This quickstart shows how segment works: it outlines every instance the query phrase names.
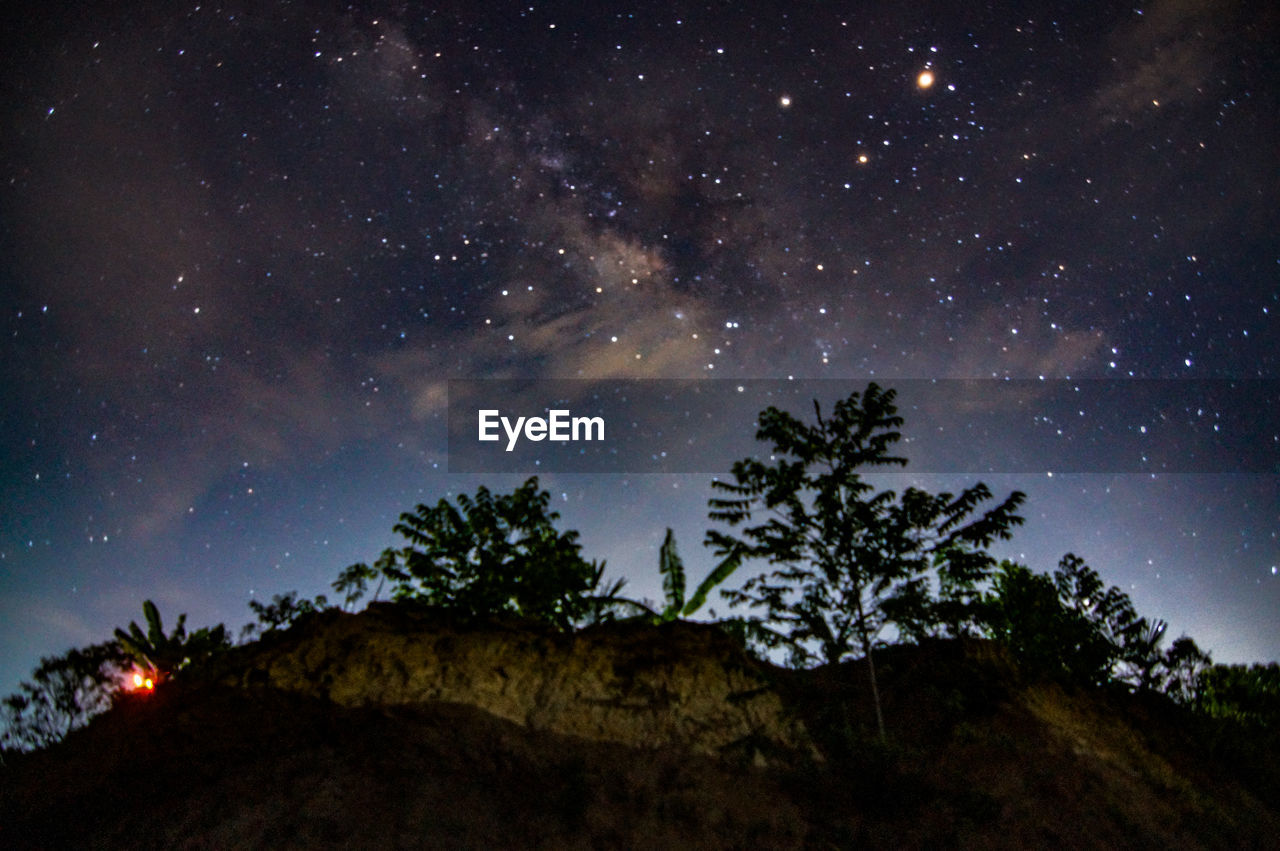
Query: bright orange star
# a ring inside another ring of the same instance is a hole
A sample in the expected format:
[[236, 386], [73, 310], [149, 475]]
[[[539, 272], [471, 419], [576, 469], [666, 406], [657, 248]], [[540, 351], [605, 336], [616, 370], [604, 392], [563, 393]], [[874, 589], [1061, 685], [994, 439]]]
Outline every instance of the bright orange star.
[[917, 86], [922, 89], [927, 89], [931, 87], [935, 81], [935, 77], [932, 71], [928, 70], [924, 70], [917, 76]]

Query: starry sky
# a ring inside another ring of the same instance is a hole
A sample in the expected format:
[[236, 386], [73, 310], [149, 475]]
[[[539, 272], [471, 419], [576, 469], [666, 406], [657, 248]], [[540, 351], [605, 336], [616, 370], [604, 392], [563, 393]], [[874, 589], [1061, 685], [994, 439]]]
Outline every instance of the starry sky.
[[[169, 618], [188, 611], [190, 625], [248, 622], [247, 601], [290, 590], [322, 594], [341, 568], [398, 542], [389, 530], [401, 511], [478, 487], [511, 490], [524, 476], [448, 473], [445, 387], [450, 379], [822, 379], [893, 386], [895, 379], [1252, 380], [1244, 405], [1280, 406], [1280, 214], [1279, 8], [1268, 2], [928, 3], [589, 4], [585, 3], [328, 4], [215, 2], [7, 10], [0, 149], [0, 691], [9, 692], [42, 656], [106, 638], [152, 598]], [[1280, 659], [1280, 503], [1273, 429], [1249, 435], [1268, 455], [1208, 472], [1114, 469], [1083, 456], [1072, 473], [1002, 472], [981, 476], [997, 494], [1026, 490], [1025, 524], [998, 552], [1045, 572], [1074, 551], [1154, 615], [1228, 663]], [[566, 526], [638, 596], [660, 597], [656, 550], [670, 525], [694, 580], [712, 566], [703, 540], [709, 475], [613, 473], [543, 475]], [[966, 487], [972, 470], [908, 469], [885, 486]], [[1159, 421], [1139, 412], [1110, 432], [1160, 447]], [[1240, 411], [1215, 410], [1191, 395], [1171, 415], [1240, 424]]]

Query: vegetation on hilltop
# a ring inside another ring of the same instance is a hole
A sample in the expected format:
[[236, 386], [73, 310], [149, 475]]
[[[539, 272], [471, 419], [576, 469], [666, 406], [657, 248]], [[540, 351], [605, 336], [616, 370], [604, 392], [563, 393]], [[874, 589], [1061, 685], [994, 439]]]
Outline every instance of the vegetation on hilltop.
[[[855, 655], [865, 659], [879, 740], [893, 739], [895, 728], [881, 712], [874, 658], [887, 646], [976, 636], [1001, 643], [1026, 678], [1048, 680], [1076, 688], [1113, 688], [1166, 697], [1204, 725], [1202, 736], [1215, 750], [1253, 766], [1280, 738], [1280, 665], [1218, 666], [1185, 635], [1165, 647], [1166, 623], [1138, 615], [1129, 597], [1074, 555], [1067, 554], [1050, 575], [1007, 561], [996, 563], [987, 548], [1018, 525], [1019, 491], [982, 511], [993, 496], [982, 482], [958, 493], [876, 491], [862, 476], [881, 467], [907, 464], [892, 452], [901, 423], [892, 392], [873, 384], [839, 402], [827, 417], [815, 403], [815, 422], [808, 423], [773, 407], [761, 413], [757, 437], [771, 444], [770, 464], [747, 458], [734, 465], [731, 480], [713, 482], [710, 520], [728, 527], [708, 530], [706, 542], [720, 560], [691, 595], [670, 529], [659, 554], [665, 601], [656, 606], [623, 597], [624, 581], [604, 582], [604, 564], [582, 558], [577, 531], [558, 531], [548, 492], [532, 477], [509, 495], [485, 489], [403, 514], [394, 529], [407, 543], [384, 551], [373, 564], [346, 567], [331, 585], [346, 609], [354, 609], [367, 595], [428, 604], [472, 619], [514, 614], [570, 631], [588, 624], [627, 617], [655, 623], [691, 616], [742, 564], [763, 561], [767, 568], [721, 594], [747, 614], [718, 622], [758, 652], [784, 651], [793, 667], [834, 666]], [[45, 659], [17, 693], [4, 699], [0, 746], [9, 752], [46, 748], [108, 707], [143, 674], [154, 681], [194, 679], [231, 645], [222, 625], [186, 633], [184, 614], [167, 634], [154, 602], [145, 602], [146, 631], [134, 623], [107, 642]], [[323, 595], [308, 601], [292, 592], [249, 605], [258, 621], [241, 631], [245, 641], [278, 631], [332, 606]]]
[[[710, 519], [744, 527], [741, 536], [709, 530], [706, 543], [723, 557], [734, 553], [765, 560], [775, 568], [750, 578], [740, 589], [725, 592], [731, 604], [764, 611], [748, 619], [753, 637], [769, 647], [785, 647], [794, 665], [805, 668], [816, 659], [833, 666], [858, 650], [866, 661], [879, 734], [886, 737], [874, 664], [874, 646], [886, 627], [896, 624], [905, 636], [943, 631], [959, 636], [976, 630], [979, 613], [977, 584], [985, 579], [995, 561], [985, 551], [995, 538], [1007, 539], [1022, 518], [1014, 513], [1026, 496], [1018, 491], [974, 520], [969, 518], [992, 494], [981, 482], [957, 495], [907, 488], [901, 495], [889, 490], [877, 491], [863, 476], [885, 466], [906, 466], [907, 459], [890, 454], [900, 436], [893, 391], [871, 386], [837, 403], [828, 418], [814, 402], [816, 424], [808, 424], [772, 406], [760, 415], [757, 438], [772, 444], [769, 463], [747, 458], [733, 464], [733, 482], [715, 480], [712, 487], [728, 495], [710, 500]], [[938, 592], [930, 590], [930, 572], [937, 577]]]

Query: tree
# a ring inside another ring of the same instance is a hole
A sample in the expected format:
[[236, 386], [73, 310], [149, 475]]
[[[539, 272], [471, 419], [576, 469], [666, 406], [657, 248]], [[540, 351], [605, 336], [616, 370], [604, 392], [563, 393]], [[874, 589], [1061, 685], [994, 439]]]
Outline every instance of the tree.
[[154, 602], [148, 599], [142, 606], [149, 629], [144, 633], [135, 621], [130, 623], [128, 632], [117, 627], [115, 637], [125, 654], [137, 664], [152, 671], [157, 682], [172, 677], [181, 670], [202, 662], [229, 645], [224, 624], [219, 624], [211, 628], [202, 628], [188, 635], [185, 627], [186, 613], [180, 614], [173, 632], [166, 636], [160, 614]]
[[1060, 601], [1075, 624], [1072, 634], [1073, 640], [1065, 647], [1076, 656], [1073, 666], [1078, 680], [1098, 685], [1113, 681], [1123, 682], [1138, 690], [1155, 690], [1164, 687], [1170, 664], [1191, 664], [1195, 661], [1194, 644], [1182, 644], [1174, 654], [1172, 647], [1168, 653], [1160, 648], [1168, 625], [1160, 619], [1152, 620], [1139, 616], [1129, 596], [1115, 586], [1107, 587], [1098, 573], [1073, 554], [1067, 553], [1052, 576]]
[[1160, 687], [1163, 692], [1177, 702], [1186, 705], [1194, 706], [1199, 703], [1203, 687], [1205, 673], [1212, 664], [1210, 655], [1201, 650], [1191, 638], [1185, 635], [1176, 639], [1164, 655], [1163, 665], [1165, 670], [1165, 677]]
[[1076, 681], [1079, 662], [1075, 649], [1087, 641], [1088, 631], [1084, 622], [1072, 616], [1059, 600], [1058, 591], [1051, 577], [1033, 572], [1025, 566], [1011, 561], [1003, 561], [993, 575], [984, 613], [987, 635], [1005, 646], [1019, 666], [1026, 672], [1058, 681]]
[[385, 552], [374, 570], [358, 564], [347, 569], [333, 587], [347, 592], [349, 604], [355, 591], [361, 594], [374, 574], [391, 581], [394, 600], [418, 600], [473, 616], [507, 613], [543, 620], [566, 630], [580, 622], [607, 616], [622, 585], [620, 580], [601, 592], [604, 563], [588, 562], [581, 557], [577, 531], [557, 532], [554, 523], [560, 514], [548, 510], [550, 493], [539, 489], [536, 476], [510, 494], [496, 496], [481, 485], [474, 498], [461, 494], [455, 506], [443, 498], [434, 506], [418, 505], [413, 513], [404, 513], [393, 529], [410, 543], [402, 550]]
[[1069, 616], [1071, 626], [1064, 649], [1074, 657], [1074, 668], [1079, 679], [1099, 686], [1112, 680], [1117, 665], [1123, 660], [1123, 633], [1136, 626], [1137, 615], [1128, 596], [1115, 586], [1107, 587], [1097, 572], [1076, 555], [1069, 553], [1063, 556], [1053, 574], [1053, 580], [1059, 599]]
[[259, 634], [263, 634], [288, 627], [301, 617], [324, 610], [329, 603], [324, 595], [317, 596], [314, 600], [298, 599], [296, 590], [285, 593], [273, 595], [272, 603], [266, 604], [252, 599], [247, 605], [255, 613], [258, 622], [247, 624], [241, 630], [242, 638], [250, 639]]
[[[815, 400], [816, 423], [810, 425], [772, 406], [760, 414], [757, 438], [772, 444], [771, 462], [747, 458], [733, 464], [733, 482], [715, 480], [712, 487], [729, 495], [710, 500], [710, 519], [743, 527], [741, 537], [716, 530], [708, 531], [706, 541], [720, 555], [765, 559], [778, 568], [750, 579], [740, 590], [724, 592], [732, 605], [763, 609], [763, 616], [753, 619], [774, 645], [789, 650], [793, 664], [806, 665], [816, 658], [832, 665], [859, 649], [866, 660], [879, 732], [885, 734], [872, 651], [884, 627], [895, 618], [918, 627], [935, 620], [928, 576], [931, 568], [957, 588], [975, 584], [994, 562], [984, 550], [995, 538], [1009, 538], [1011, 527], [1023, 521], [1015, 512], [1025, 497], [1018, 491], [976, 519], [968, 519], [992, 493], [981, 483], [955, 495], [908, 488], [900, 495], [891, 490], [878, 491], [862, 477], [865, 470], [906, 465], [906, 459], [889, 454], [900, 437], [894, 391], [872, 385], [836, 403], [828, 418]], [[769, 514], [766, 521], [748, 526], [757, 512]]]
[[1129, 684], [1140, 691], [1160, 690], [1166, 677], [1166, 654], [1161, 645], [1168, 627], [1167, 623], [1160, 619], [1150, 620], [1135, 613], [1130, 621], [1123, 625], [1119, 634], [1119, 644], [1120, 666], [1113, 674], [1116, 679]]
[[0, 705], [4, 725], [0, 735], [0, 745], [5, 749], [28, 750], [42, 748], [60, 741], [71, 731], [83, 726], [94, 716], [109, 708], [114, 695], [120, 689], [128, 659], [117, 642], [111, 641], [71, 650], [60, 656], [43, 658], [29, 680], [20, 683], [19, 691], [4, 698]]
[[331, 585], [335, 591], [344, 595], [344, 608], [351, 610], [366, 592], [370, 581], [375, 578], [379, 580], [373, 599], [376, 601], [388, 577], [392, 575], [393, 581], [399, 581], [393, 578], [399, 574], [395, 569], [398, 553], [394, 548], [386, 548], [372, 566], [362, 562], [348, 566]]
[[1022, 565], [1004, 561], [994, 576], [981, 608], [986, 634], [1004, 644], [1021, 667], [1028, 672], [1067, 683], [1099, 686], [1119, 681], [1137, 690], [1161, 691], [1184, 703], [1194, 698], [1200, 673], [1209, 660], [1188, 636], [1179, 637], [1167, 650], [1161, 648], [1168, 624], [1138, 616], [1131, 599], [1116, 586], [1106, 586], [1099, 574], [1079, 557], [1069, 553], [1062, 558], [1051, 576], [1035, 574]]

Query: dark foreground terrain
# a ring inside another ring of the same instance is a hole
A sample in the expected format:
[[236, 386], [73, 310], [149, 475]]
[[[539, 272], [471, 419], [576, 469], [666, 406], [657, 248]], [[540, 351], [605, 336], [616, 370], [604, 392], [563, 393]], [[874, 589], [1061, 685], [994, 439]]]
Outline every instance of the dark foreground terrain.
[[465, 626], [382, 606], [356, 616], [331, 611], [235, 652], [206, 680], [130, 697], [55, 748], [9, 760], [0, 773], [0, 848], [419, 848], [574, 847], [683, 848], [1003, 847], [1280, 848], [1280, 819], [1274, 794], [1215, 754], [1188, 713], [1162, 699], [1078, 691], [1022, 681], [992, 645], [973, 641], [888, 649], [879, 658], [890, 741], [883, 745], [867, 730], [872, 720], [862, 663], [809, 672], [784, 671], [754, 662], [714, 628], [680, 623], [659, 627], [615, 624], [567, 637], [516, 624]]

